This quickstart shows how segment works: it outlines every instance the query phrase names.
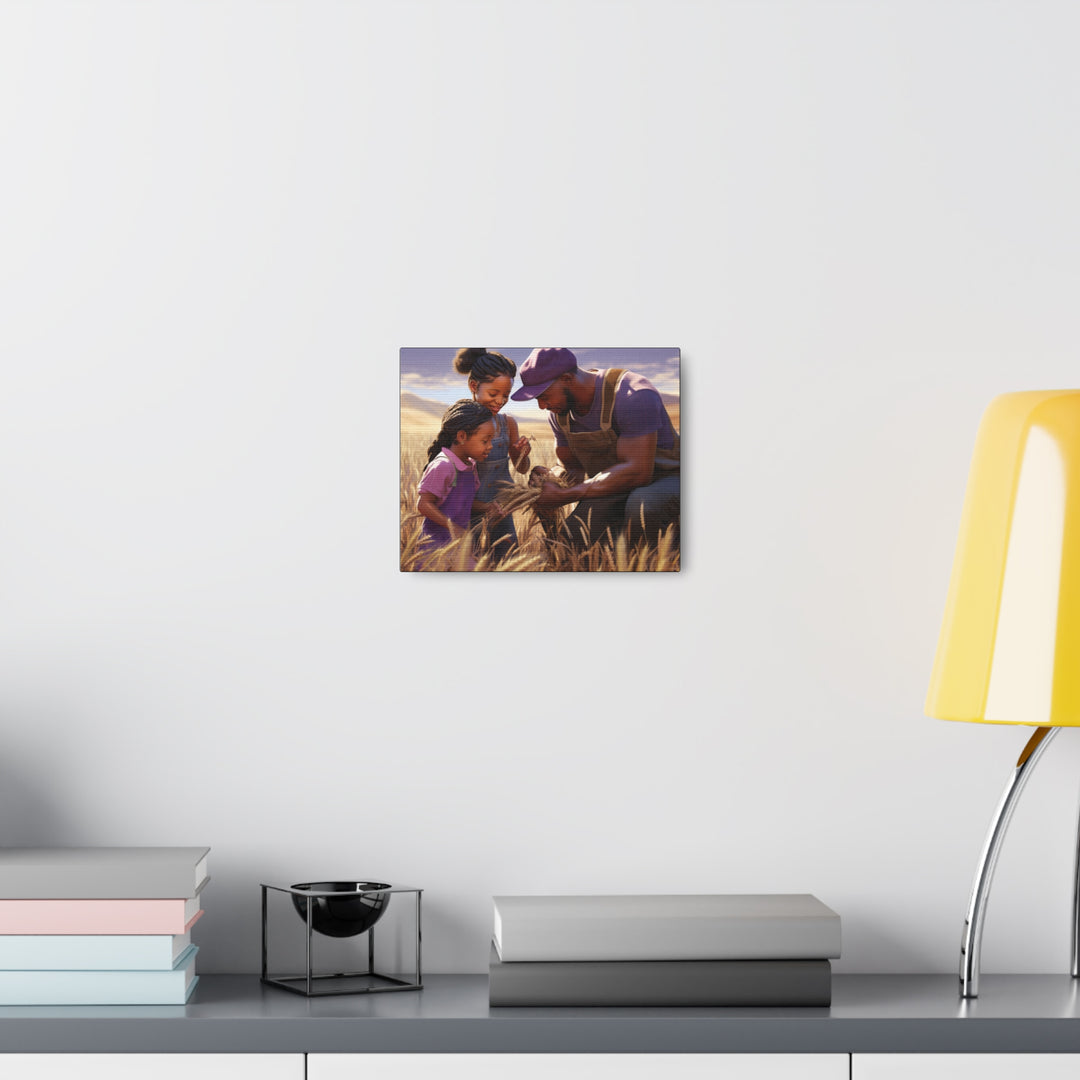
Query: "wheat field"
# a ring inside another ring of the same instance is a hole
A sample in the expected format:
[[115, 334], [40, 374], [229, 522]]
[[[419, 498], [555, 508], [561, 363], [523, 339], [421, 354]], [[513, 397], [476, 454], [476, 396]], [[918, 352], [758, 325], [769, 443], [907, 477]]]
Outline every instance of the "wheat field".
[[[655, 546], [644, 543], [631, 547], [621, 538], [614, 547], [597, 544], [583, 550], [575, 550], [557, 540], [548, 540], [540, 523], [530, 509], [516, 510], [514, 518], [519, 544], [497, 562], [484, 549], [483, 539], [470, 534], [434, 552], [421, 549], [420, 542], [423, 517], [415, 510], [419, 482], [427, 463], [427, 449], [434, 435], [429, 425], [406, 426], [403, 417], [401, 443], [400, 504], [400, 553], [402, 570], [502, 572], [586, 572], [679, 571], [680, 555], [671, 533], [663, 534]], [[531, 465], [558, 466], [552, 439], [533, 439]], [[515, 484], [525, 486], [525, 477], [515, 474]]]

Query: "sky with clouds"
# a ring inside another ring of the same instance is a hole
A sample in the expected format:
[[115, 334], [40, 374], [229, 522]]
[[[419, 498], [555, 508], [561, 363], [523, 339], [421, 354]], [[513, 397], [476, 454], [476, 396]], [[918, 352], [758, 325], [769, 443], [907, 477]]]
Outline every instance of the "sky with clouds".
[[[401, 391], [448, 404], [461, 397], [469, 396], [466, 378], [453, 370], [452, 361], [458, 347], [445, 348], [401, 348], [400, 356]], [[648, 378], [659, 391], [679, 396], [679, 350], [675, 348], [572, 348], [581, 368], [599, 368], [622, 367]], [[509, 348], [488, 347], [508, 357], [520, 367], [534, 347]], [[535, 416], [538, 410], [534, 401], [516, 402], [510, 401], [504, 411]], [[515, 377], [514, 389], [521, 387], [520, 377]]]

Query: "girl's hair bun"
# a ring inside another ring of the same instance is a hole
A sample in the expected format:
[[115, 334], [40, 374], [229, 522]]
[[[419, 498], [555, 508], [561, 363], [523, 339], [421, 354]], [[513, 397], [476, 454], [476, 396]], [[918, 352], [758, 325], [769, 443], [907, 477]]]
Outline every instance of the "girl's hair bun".
[[477, 360], [486, 353], [486, 349], [482, 348], [460, 348], [456, 354], [453, 361], [453, 366], [457, 372], [464, 375], [468, 375], [471, 371]]
[[453, 361], [453, 366], [458, 373], [469, 376], [479, 382], [489, 381], [505, 374], [513, 378], [517, 369], [515, 363], [503, 354], [484, 348], [462, 348], [457, 351]]

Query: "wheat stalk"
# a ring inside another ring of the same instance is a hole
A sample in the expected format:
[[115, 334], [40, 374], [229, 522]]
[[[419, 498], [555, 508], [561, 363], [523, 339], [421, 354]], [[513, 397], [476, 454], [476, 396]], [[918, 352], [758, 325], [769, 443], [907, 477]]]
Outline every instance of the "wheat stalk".
[[[674, 528], [661, 533], [658, 545], [650, 546], [643, 542], [631, 548], [623, 542], [622, 547], [596, 543], [584, 550], [573, 548], [558, 537], [558, 527], [568, 508], [540, 511], [534, 509], [544, 480], [569, 487], [559, 473], [537, 466], [530, 475], [530, 483], [507, 484], [494, 498], [501, 512], [516, 514], [520, 543], [496, 562], [490, 553], [482, 550], [476, 554], [472, 570], [506, 572], [539, 571], [583, 572], [678, 571], [680, 563], [679, 549], [673, 541]], [[400, 545], [402, 570], [467, 570], [473, 548], [471, 541], [463, 537], [435, 553], [421, 542], [422, 517], [415, 511], [416, 491], [426, 460], [426, 446], [430, 437], [426, 432], [421, 435], [406, 435], [402, 440], [400, 488], [401, 516]], [[541, 450], [555, 469], [560, 467], [545, 447]], [[531, 528], [538, 523], [544, 532]]]

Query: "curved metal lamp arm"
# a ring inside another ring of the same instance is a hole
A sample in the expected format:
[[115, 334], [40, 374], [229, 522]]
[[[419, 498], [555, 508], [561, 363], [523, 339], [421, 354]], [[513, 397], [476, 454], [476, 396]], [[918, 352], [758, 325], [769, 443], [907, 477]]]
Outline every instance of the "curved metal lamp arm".
[[[980, 964], [982, 930], [991, 883], [1003, 839], [1019, 797], [1037, 761], [1060, 729], [1056, 727], [1038, 727], [1028, 741], [1006, 785], [986, 837], [972, 887], [962, 939], [960, 963], [960, 991], [963, 998], [977, 998]], [[1075, 942], [1074, 937], [1074, 974], [1076, 973]]]
[[1074, 878], [1073, 910], [1072, 923], [1072, 953], [1071, 974], [1074, 979], [1080, 977], [1080, 825], [1078, 825], [1077, 838], [1077, 848]]

